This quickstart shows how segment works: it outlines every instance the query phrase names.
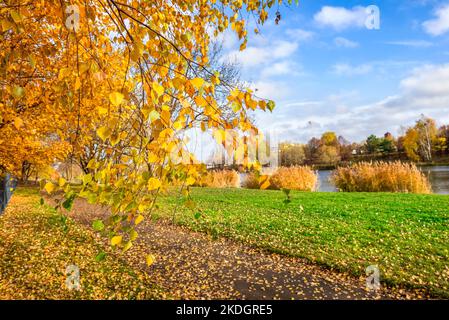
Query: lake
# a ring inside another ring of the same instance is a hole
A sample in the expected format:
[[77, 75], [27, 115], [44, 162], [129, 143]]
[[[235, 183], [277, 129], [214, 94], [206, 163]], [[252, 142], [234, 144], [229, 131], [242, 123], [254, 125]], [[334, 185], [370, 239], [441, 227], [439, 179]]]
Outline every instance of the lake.
[[[420, 167], [421, 171], [427, 175], [431, 183], [433, 192], [437, 194], [449, 194], [449, 166], [424, 166]], [[332, 171], [330, 170], [318, 170], [319, 182], [319, 186], [318, 191], [323, 192], [337, 192], [336, 188], [329, 182], [329, 178]]]

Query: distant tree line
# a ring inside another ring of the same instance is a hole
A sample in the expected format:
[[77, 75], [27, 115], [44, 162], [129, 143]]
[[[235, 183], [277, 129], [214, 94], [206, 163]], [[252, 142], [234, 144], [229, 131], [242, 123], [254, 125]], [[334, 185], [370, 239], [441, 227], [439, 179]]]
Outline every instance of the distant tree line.
[[390, 132], [386, 132], [383, 136], [379, 137], [373, 134], [368, 136], [365, 140], [359, 143], [353, 142], [351, 143], [342, 136], [338, 136], [335, 132], [324, 132], [320, 138], [313, 137], [305, 144], [285, 142], [280, 143], [279, 148], [279, 161], [281, 166], [304, 165], [336, 165], [342, 163], [361, 160], [375, 160], [379, 159], [388, 160], [410, 160], [416, 162], [432, 162], [436, 160], [444, 159], [449, 162], [449, 125], [444, 125], [437, 127], [435, 120], [431, 118], [422, 115], [413, 126], [402, 128], [403, 134], [395, 138]]

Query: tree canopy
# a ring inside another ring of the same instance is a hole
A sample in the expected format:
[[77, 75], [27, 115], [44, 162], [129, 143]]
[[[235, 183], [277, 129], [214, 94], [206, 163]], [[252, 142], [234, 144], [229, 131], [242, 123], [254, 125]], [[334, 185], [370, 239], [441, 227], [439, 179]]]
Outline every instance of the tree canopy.
[[[173, 180], [184, 186], [184, 192], [188, 197], [188, 186], [194, 184], [202, 168], [184, 147], [183, 130], [196, 127], [204, 131], [212, 129], [215, 137], [222, 137], [225, 130], [233, 129], [241, 133], [257, 130], [250, 120], [249, 111], [272, 109], [275, 103], [254, 96], [253, 92], [225, 82], [218, 71], [213, 69], [210, 62], [211, 43], [218, 35], [228, 29], [232, 29], [241, 41], [240, 50], [244, 50], [248, 39], [248, 25], [255, 25], [257, 30], [268, 18], [269, 9], [282, 1], [266, 0], [168, 0], [79, 0], [67, 1], [45, 0], [30, 1], [6, 0], [0, 3], [0, 153], [0, 169], [22, 175], [24, 163], [50, 164], [59, 159], [75, 159], [91, 150], [82, 178], [82, 189], [73, 189], [62, 177], [56, 182], [46, 181], [43, 186], [50, 193], [58, 189], [65, 190], [65, 200], [60, 204], [69, 209], [76, 196], [87, 198], [89, 202], [110, 205], [112, 212], [108, 230], [112, 245], [129, 249], [135, 237], [134, 227], [154, 207], [158, 192], [165, 192]], [[224, 98], [232, 108], [233, 116], [222, 110], [220, 101]], [[259, 164], [255, 161], [247, 164], [256, 168]], [[228, 89], [216, 92], [219, 87]]]

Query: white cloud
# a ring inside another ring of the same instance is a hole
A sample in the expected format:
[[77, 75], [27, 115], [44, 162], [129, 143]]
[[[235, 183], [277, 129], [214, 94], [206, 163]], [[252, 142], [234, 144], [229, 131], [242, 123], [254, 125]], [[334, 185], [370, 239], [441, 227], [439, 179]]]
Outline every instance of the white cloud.
[[325, 131], [332, 130], [352, 141], [361, 141], [371, 134], [381, 135], [388, 131], [396, 135], [400, 133], [401, 127], [412, 125], [422, 113], [435, 119], [441, 124], [449, 122], [449, 64], [443, 65], [428, 65], [416, 68], [400, 82], [398, 93], [373, 103], [361, 104], [357, 103], [357, 94], [342, 94], [328, 97], [320, 101], [300, 101], [278, 106], [273, 114], [259, 118], [261, 127], [268, 129], [275, 130], [281, 140], [306, 142], [313, 136], [319, 136]]
[[282, 60], [284, 61], [277, 62], [267, 66], [261, 71], [261, 76], [262, 78], [266, 78], [274, 76], [291, 75], [300, 75], [302, 72], [302, 67], [298, 65], [290, 60]]
[[[438, 97], [445, 97], [449, 100], [449, 64], [441, 66], [429, 65], [414, 70], [411, 76], [401, 81], [400, 87], [407, 93], [412, 93], [416, 97], [423, 97], [427, 98]], [[449, 108], [449, 101], [448, 106]]]
[[377, 76], [391, 76], [393, 75], [398, 76], [406, 70], [407, 72], [418, 65], [422, 65], [424, 63], [421, 61], [405, 60], [379, 60], [377, 61], [371, 61], [364, 63], [356, 65], [351, 64], [344, 62], [337, 63], [332, 66], [331, 71], [333, 73], [342, 76], [352, 76], [363, 75], [375, 72]]
[[250, 85], [250, 88], [255, 91], [256, 95], [268, 99], [275, 100], [279, 100], [283, 99], [290, 94], [290, 88], [287, 84], [283, 82], [271, 81], [259, 81]]
[[272, 47], [267, 48], [271, 53], [274, 59], [275, 58], [283, 58], [288, 57], [296, 51], [298, 47], [298, 43], [285, 41], [279, 41], [278, 43], [274, 43]]
[[438, 36], [443, 34], [447, 32], [449, 32], [449, 3], [448, 3], [444, 5], [435, 10], [435, 14], [436, 18], [424, 22], [423, 25], [425, 31], [429, 34], [434, 36]]
[[385, 43], [387, 44], [401, 46], [415, 47], [420, 48], [424, 48], [433, 46], [433, 43], [429, 41], [421, 40], [404, 40], [400, 41], [390, 41]]
[[350, 76], [359, 75], [363, 75], [369, 73], [373, 70], [373, 66], [370, 64], [352, 65], [345, 63], [337, 63], [339, 64], [335, 64], [332, 68], [333, 73], [337, 74], [338, 75]]
[[297, 29], [287, 29], [285, 34], [294, 40], [299, 42], [306, 41], [312, 39], [315, 35], [315, 33], [310, 31], [304, 30], [299, 28]]
[[239, 46], [239, 40], [237, 36], [234, 32], [229, 29], [227, 29], [223, 32], [218, 34], [217, 38], [213, 36], [212, 31], [211, 34], [211, 38], [222, 45], [224, 50], [230, 50], [238, 46]]
[[331, 27], [339, 31], [351, 27], [364, 27], [367, 16], [366, 11], [365, 13], [366, 8], [359, 6], [353, 7], [352, 9], [348, 9], [341, 7], [323, 6], [319, 12], [315, 14], [314, 18], [315, 22], [322, 26]]
[[226, 57], [226, 59], [238, 62], [244, 67], [253, 67], [271, 63], [276, 60], [289, 57], [296, 51], [298, 47], [298, 43], [281, 40], [269, 44], [265, 44], [257, 47], [251, 46], [242, 51], [236, 50], [230, 52]]
[[351, 48], [355, 48], [359, 46], [359, 43], [355, 42], [345, 38], [341, 37], [338, 37], [334, 39], [334, 41], [335, 45], [339, 47]]

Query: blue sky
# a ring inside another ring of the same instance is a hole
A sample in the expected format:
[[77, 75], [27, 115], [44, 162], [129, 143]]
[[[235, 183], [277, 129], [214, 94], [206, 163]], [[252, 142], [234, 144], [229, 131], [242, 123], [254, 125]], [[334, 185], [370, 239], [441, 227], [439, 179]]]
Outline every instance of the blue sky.
[[[282, 18], [277, 26], [272, 19], [262, 27], [259, 35], [251, 34], [246, 51], [238, 52], [238, 39], [229, 31], [224, 36], [224, 58], [238, 62], [242, 70], [242, 78], [256, 88], [258, 96], [275, 100], [277, 105], [273, 114], [256, 114], [256, 122], [261, 130], [276, 130], [281, 140], [305, 142], [312, 136], [318, 136], [330, 129], [352, 141], [361, 141], [372, 133], [380, 135], [388, 131], [397, 136], [401, 131], [401, 126], [411, 125], [422, 114], [435, 118], [440, 123], [449, 123], [449, 0], [405, 0], [359, 1], [301, 0], [299, 6], [279, 7]], [[366, 14], [365, 7], [376, 4], [380, 10], [380, 30], [370, 30], [365, 27]]]

